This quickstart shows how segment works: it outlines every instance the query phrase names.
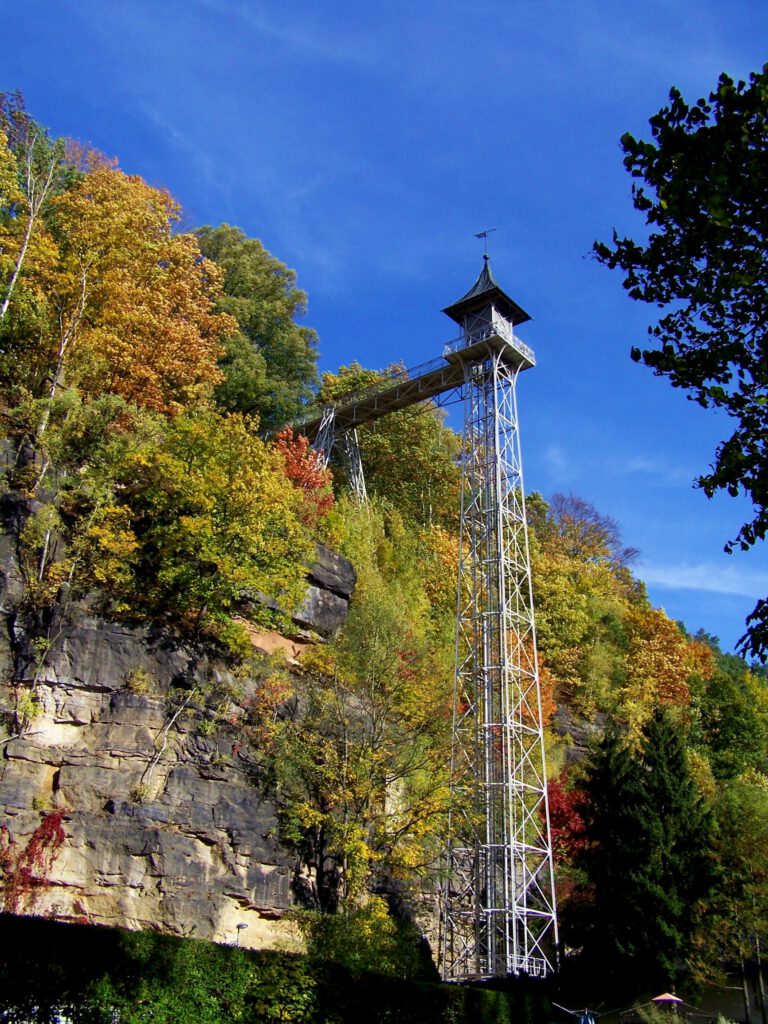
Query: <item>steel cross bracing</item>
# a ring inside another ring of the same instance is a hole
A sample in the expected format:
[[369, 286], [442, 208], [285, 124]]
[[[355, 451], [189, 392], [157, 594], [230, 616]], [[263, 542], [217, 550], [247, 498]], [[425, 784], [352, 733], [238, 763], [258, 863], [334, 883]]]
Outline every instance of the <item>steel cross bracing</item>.
[[343, 442], [358, 499], [365, 496], [355, 427], [426, 399], [442, 405], [449, 398], [463, 399], [465, 414], [452, 761], [452, 806], [441, 890], [440, 962], [444, 978], [454, 981], [519, 973], [540, 976], [552, 970], [557, 928], [540, 695], [515, 385], [519, 371], [535, 365], [534, 353], [514, 335], [511, 323], [495, 316], [492, 322], [467, 329], [460, 339], [445, 346], [442, 358], [411, 371], [394, 371], [384, 381], [313, 413], [294, 426], [311, 438], [327, 459], [336, 436]]
[[347, 428], [337, 435], [336, 426], [336, 407], [330, 403], [323, 408], [315, 433], [314, 448], [321, 453], [323, 468], [327, 467], [333, 447], [339, 440], [344, 460], [347, 466], [349, 485], [357, 502], [362, 504], [368, 500], [356, 428]]
[[557, 927], [540, 694], [515, 384], [523, 362], [510, 358], [509, 346], [500, 346], [465, 364], [463, 473], [452, 762], [452, 801], [441, 905], [441, 970], [446, 981], [524, 973], [540, 977], [552, 970]]

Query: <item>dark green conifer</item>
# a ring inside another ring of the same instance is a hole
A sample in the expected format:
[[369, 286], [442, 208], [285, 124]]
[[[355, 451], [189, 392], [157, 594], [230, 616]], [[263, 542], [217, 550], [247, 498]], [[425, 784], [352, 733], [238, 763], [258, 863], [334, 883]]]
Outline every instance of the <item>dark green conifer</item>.
[[583, 947], [583, 955], [595, 972], [622, 996], [672, 986], [685, 976], [687, 956], [696, 924], [696, 904], [708, 893], [714, 881], [711, 857], [711, 814], [697, 791], [679, 731], [665, 712], [658, 709], [643, 729], [639, 750], [634, 750], [609, 728], [589, 767], [585, 787], [588, 802], [587, 826], [590, 843], [581, 860], [587, 879], [586, 893], [592, 897], [570, 940]]

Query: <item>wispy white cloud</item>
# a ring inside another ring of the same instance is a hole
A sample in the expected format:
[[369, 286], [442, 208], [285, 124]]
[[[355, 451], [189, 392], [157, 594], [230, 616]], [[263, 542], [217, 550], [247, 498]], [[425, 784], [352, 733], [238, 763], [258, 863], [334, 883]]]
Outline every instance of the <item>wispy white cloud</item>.
[[333, 28], [324, 28], [321, 19], [311, 17], [311, 12], [306, 11], [299, 17], [286, 17], [284, 10], [276, 17], [267, 5], [248, 0], [202, 0], [202, 6], [215, 13], [231, 18], [233, 13], [239, 17], [248, 30], [287, 47], [295, 53], [312, 60], [368, 67], [378, 62], [378, 52], [373, 34], [343, 28], [336, 19], [325, 19]]
[[215, 159], [209, 148], [205, 147], [194, 135], [179, 128], [177, 123], [161, 106], [139, 99], [134, 106], [134, 111], [142, 117], [152, 130], [180, 155], [193, 163], [199, 179], [209, 187], [218, 188], [220, 176], [217, 171]]
[[585, 474], [619, 477], [624, 481], [629, 477], [642, 478], [643, 486], [655, 488], [691, 486], [696, 472], [689, 467], [673, 466], [662, 458], [649, 457], [643, 454], [625, 457], [620, 452], [609, 457], [600, 453], [589, 453], [580, 448], [578, 454], [572, 455], [563, 445], [552, 445], [545, 451], [545, 459], [548, 469], [560, 482], [559, 486], [573, 481]]
[[692, 483], [695, 473], [687, 468], [678, 466], [674, 467], [670, 465], [662, 459], [650, 458], [641, 454], [619, 464], [619, 471], [625, 474], [645, 476], [657, 484], [675, 486]]
[[697, 564], [640, 564], [637, 568], [637, 575], [649, 585], [671, 590], [690, 590], [755, 598], [764, 597], [768, 591], [768, 572], [743, 569], [736, 565], [718, 565], [709, 563]]
[[579, 462], [573, 460], [560, 445], [549, 445], [544, 454], [545, 462], [552, 476], [556, 478], [560, 487], [577, 479], [579, 475]]

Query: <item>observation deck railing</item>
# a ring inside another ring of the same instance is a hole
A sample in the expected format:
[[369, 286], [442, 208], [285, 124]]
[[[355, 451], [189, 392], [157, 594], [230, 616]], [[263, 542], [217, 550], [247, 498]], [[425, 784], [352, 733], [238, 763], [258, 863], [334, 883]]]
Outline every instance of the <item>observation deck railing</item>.
[[459, 354], [463, 349], [470, 348], [482, 342], [497, 338], [501, 339], [523, 356], [526, 361], [532, 365], [536, 362], [533, 350], [516, 336], [510, 324], [502, 320], [496, 320], [491, 323], [477, 327], [453, 341], [446, 343], [443, 350], [444, 357], [455, 354]]

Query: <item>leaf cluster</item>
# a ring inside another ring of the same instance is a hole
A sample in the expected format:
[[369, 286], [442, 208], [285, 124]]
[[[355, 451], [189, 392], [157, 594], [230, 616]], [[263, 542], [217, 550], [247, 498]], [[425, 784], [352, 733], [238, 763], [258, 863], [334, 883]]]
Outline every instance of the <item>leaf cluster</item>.
[[[595, 243], [594, 252], [603, 264], [624, 271], [624, 286], [631, 297], [667, 310], [649, 331], [654, 347], [632, 349], [632, 356], [686, 391], [702, 407], [723, 410], [735, 422], [733, 433], [718, 446], [711, 471], [696, 480], [709, 497], [722, 489], [733, 496], [744, 492], [754, 505], [754, 515], [725, 547], [747, 549], [768, 532], [768, 287], [768, 170], [764, 156], [768, 147], [768, 66], [738, 84], [723, 73], [710, 97], [689, 105], [677, 89], [671, 91], [669, 104], [650, 120], [653, 142], [622, 136], [625, 166], [635, 180], [632, 192], [634, 207], [643, 214], [649, 230], [645, 243], [614, 234], [612, 244]], [[763, 658], [768, 650], [768, 604], [761, 600], [749, 619], [749, 628], [741, 642], [746, 652]]]
[[223, 286], [216, 307], [230, 317], [236, 328], [229, 332], [224, 343], [225, 351], [219, 365], [224, 377], [215, 390], [215, 401], [223, 410], [257, 416], [265, 429], [274, 430], [294, 421], [310, 398], [317, 379], [317, 336], [313, 330], [295, 323], [306, 311], [306, 294], [296, 287], [296, 274], [266, 251], [258, 239], [250, 239], [238, 228], [224, 224], [217, 227], [206, 226], [197, 230], [195, 236], [203, 256], [223, 272]]

